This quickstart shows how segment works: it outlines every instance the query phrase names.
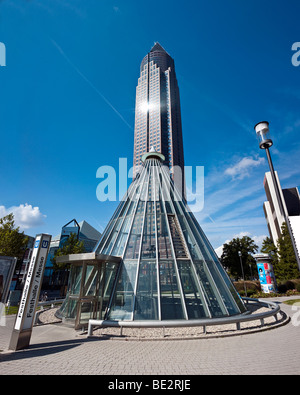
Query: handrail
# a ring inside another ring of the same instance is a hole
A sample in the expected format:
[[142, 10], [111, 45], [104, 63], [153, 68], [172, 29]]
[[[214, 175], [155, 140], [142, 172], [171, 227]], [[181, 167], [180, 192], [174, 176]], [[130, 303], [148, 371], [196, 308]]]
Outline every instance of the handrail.
[[43, 301], [38, 302], [38, 306], [43, 306], [41, 307], [48, 305], [53, 305], [61, 303], [66, 299], [62, 298], [64, 299], [55, 299], [51, 300]]
[[260, 320], [263, 327], [264, 323], [264, 318], [275, 316], [275, 320], [277, 321], [277, 315], [280, 311], [280, 306], [274, 302], [266, 301], [260, 299], [248, 298], [242, 298], [247, 302], [258, 302], [264, 307], [268, 307], [271, 311], [253, 314], [242, 314], [234, 316], [217, 318], [210, 318], [191, 320], [176, 320], [156, 321], [152, 320], [146, 321], [129, 321], [107, 320], [100, 320], [90, 319], [88, 325], [88, 336], [92, 336], [94, 326], [105, 327], [118, 327], [122, 329], [123, 327], [132, 328], [145, 328], [182, 327], [203, 326], [204, 332], [206, 332], [206, 326], [229, 324], [237, 323], [237, 330], [239, 330], [241, 322]]

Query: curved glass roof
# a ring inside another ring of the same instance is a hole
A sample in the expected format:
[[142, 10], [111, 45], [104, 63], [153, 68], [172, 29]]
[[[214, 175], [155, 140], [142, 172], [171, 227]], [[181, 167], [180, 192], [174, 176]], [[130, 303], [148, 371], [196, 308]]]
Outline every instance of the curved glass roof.
[[162, 162], [159, 154], [153, 152], [145, 158], [143, 169], [130, 186], [128, 191], [115, 212], [95, 250], [97, 254], [118, 256], [122, 258], [105, 316], [109, 320], [188, 320], [226, 316], [244, 313], [246, 309], [199, 224], [171, 180], [169, 170]]

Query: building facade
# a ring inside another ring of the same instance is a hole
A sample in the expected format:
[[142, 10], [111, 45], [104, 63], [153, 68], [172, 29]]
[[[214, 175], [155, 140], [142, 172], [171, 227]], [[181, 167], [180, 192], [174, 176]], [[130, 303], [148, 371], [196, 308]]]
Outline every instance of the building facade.
[[[53, 265], [51, 261], [56, 251], [63, 246], [63, 245], [68, 239], [72, 232], [78, 236], [78, 240], [83, 242], [85, 252], [91, 252], [94, 248], [98, 242], [102, 234], [84, 220], [78, 223], [76, 220], [72, 220], [67, 224], [62, 227], [60, 234], [54, 237], [51, 241], [48, 255], [44, 275], [44, 286], [46, 287], [49, 285], [59, 285], [63, 282], [60, 277], [61, 273], [58, 272], [54, 275], [53, 269]], [[74, 222], [74, 226], [70, 226], [70, 222]]]
[[[277, 245], [278, 240], [281, 235], [281, 229], [282, 225], [285, 221], [284, 213], [281, 211], [274, 185], [270, 172], [265, 173], [264, 184], [267, 200], [263, 206], [270, 236], [274, 244]], [[298, 256], [300, 251], [300, 195], [297, 187], [282, 189], [280, 183], [277, 172], [275, 174], [279, 188], [284, 209], [291, 226], [296, 246], [298, 250]]]
[[[270, 172], [266, 172], [264, 180], [264, 187], [267, 199], [263, 205], [265, 216], [270, 236], [274, 244], [276, 245], [279, 238], [281, 234], [281, 227], [284, 221], [284, 213], [282, 213], [276, 194], [275, 187]], [[281, 195], [281, 199], [283, 203], [284, 209], [287, 210], [285, 203], [283, 194], [277, 173], [276, 171], [275, 174]]]
[[179, 90], [175, 70], [174, 60], [172, 58], [159, 43], [155, 44], [148, 54], [143, 58], [140, 68], [140, 74], [136, 91], [135, 121], [134, 144], [133, 173], [134, 179], [141, 169], [141, 157], [153, 147], [155, 151], [163, 154], [165, 158], [164, 164], [169, 167], [172, 177], [180, 191], [184, 190], [184, 161], [182, 131], [180, 103]]

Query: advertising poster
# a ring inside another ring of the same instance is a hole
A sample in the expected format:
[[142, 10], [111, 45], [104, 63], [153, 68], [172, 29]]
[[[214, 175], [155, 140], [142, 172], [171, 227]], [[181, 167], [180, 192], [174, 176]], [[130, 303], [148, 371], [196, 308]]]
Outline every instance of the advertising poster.
[[271, 264], [267, 262], [257, 262], [257, 269], [258, 271], [261, 288], [264, 293], [268, 293], [277, 292], [277, 287], [274, 273], [272, 264]]

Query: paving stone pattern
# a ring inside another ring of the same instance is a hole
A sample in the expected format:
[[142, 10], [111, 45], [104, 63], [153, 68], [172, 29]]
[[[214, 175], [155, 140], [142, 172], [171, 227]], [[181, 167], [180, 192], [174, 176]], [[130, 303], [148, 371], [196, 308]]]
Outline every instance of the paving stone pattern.
[[[72, 329], [59, 324], [45, 325], [34, 327], [29, 349], [13, 352], [7, 350], [14, 317], [8, 317], [6, 326], [0, 327], [0, 375], [40, 375], [78, 375], [82, 374], [111, 375], [187, 375], [216, 374], [239, 375], [247, 374], [300, 375], [300, 318], [292, 320], [287, 324], [274, 329], [260, 332], [229, 337], [191, 339], [183, 340], [146, 340], [140, 341], [112, 340], [101, 337], [89, 338], [85, 335], [78, 334]], [[281, 303], [282, 310], [291, 317], [300, 312], [300, 307], [295, 310], [291, 307]]]

